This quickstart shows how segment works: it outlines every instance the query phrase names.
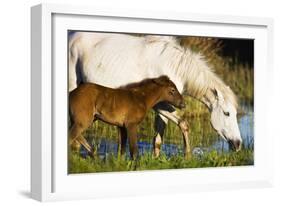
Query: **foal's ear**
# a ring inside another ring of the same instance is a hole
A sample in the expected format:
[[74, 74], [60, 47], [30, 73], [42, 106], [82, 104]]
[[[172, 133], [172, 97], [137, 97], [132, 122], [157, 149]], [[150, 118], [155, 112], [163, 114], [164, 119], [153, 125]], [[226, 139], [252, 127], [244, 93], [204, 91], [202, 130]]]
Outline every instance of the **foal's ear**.
[[161, 76], [152, 80], [154, 81], [154, 82], [160, 85], [166, 85], [170, 83], [170, 80], [168, 76]]

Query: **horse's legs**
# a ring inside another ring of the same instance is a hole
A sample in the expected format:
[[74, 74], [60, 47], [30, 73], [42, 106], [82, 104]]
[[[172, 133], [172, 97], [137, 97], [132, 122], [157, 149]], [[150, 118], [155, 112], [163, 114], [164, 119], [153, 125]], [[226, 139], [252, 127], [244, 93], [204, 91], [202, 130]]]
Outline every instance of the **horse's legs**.
[[[189, 130], [188, 122], [185, 120], [180, 118], [178, 115], [176, 110], [173, 111], [169, 106], [171, 107], [171, 106], [166, 103], [163, 103], [157, 107], [153, 108], [160, 114], [161, 119], [156, 117], [156, 130], [157, 134], [155, 140], [159, 135], [160, 139], [160, 141], [163, 136], [164, 130], [167, 123], [167, 121], [164, 125], [165, 121], [160, 122], [165, 118], [162, 118], [161, 116], [162, 116], [170, 120], [176, 124], [178, 125], [181, 130], [183, 136], [184, 146], [185, 157], [187, 158], [189, 155], [191, 150], [190, 147], [188, 134]], [[159, 142], [154, 141], [154, 150], [156, 157], [159, 155], [159, 152], [157, 153], [159, 146]], [[162, 126], [157, 127], [157, 125], [161, 125], [162, 123]], [[164, 104], [166, 104], [168, 105], [164, 105]], [[161, 146], [161, 141], [160, 144]]]
[[188, 137], [189, 131], [189, 125], [187, 121], [183, 119], [181, 119], [180, 121], [179, 119], [179, 124], [178, 124], [182, 132], [184, 144], [184, 154], [186, 159], [190, 157], [191, 149], [190, 150], [189, 135]]
[[[161, 146], [164, 133], [164, 131], [168, 122], [168, 118], [165, 117], [165, 116], [158, 113], [155, 118], [155, 125], [156, 135], [153, 140], [153, 144], [154, 154], [157, 158], [158, 157], [160, 153]], [[164, 110], [168, 112], [174, 112], [175, 110], [172, 106], [166, 103], [161, 102], [154, 106], [154, 109], [157, 113], [159, 109]]]
[[123, 156], [125, 152], [126, 148], [127, 138], [127, 132], [125, 127], [118, 127], [119, 133], [119, 139], [118, 150], [118, 154], [122, 154], [120, 155]]
[[137, 141], [137, 125], [133, 124], [126, 126], [127, 130], [127, 132], [129, 140], [129, 146], [131, 159], [136, 159], [138, 154]]
[[157, 115], [155, 121], [155, 126], [157, 134], [156, 135], [153, 140], [153, 144], [154, 154], [157, 158], [160, 154], [160, 152], [162, 141], [162, 140], [164, 133], [165, 128], [167, 123], [168, 123], [168, 119], [162, 115], [158, 114]]

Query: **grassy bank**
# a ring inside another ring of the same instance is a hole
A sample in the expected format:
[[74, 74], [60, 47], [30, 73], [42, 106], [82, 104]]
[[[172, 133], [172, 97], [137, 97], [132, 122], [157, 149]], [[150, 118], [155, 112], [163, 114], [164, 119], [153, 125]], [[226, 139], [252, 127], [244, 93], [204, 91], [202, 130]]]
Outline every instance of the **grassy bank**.
[[180, 156], [174, 156], [170, 158], [162, 154], [159, 158], [154, 158], [151, 153], [147, 153], [140, 157], [138, 161], [132, 161], [128, 159], [117, 158], [116, 156], [110, 154], [105, 158], [99, 158], [97, 157], [93, 159], [89, 157], [85, 159], [77, 154], [73, 154], [70, 156], [69, 163], [70, 163], [69, 172], [73, 174], [76, 173], [108, 172], [119, 171], [130, 171], [151, 170], [168, 169], [191, 168], [214, 167], [232, 166], [251, 165], [254, 163], [252, 150], [243, 150], [236, 153], [233, 152], [229, 153], [219, 153], [216, 151], [206, 153], [201, 156], [193, 156], [191, 159], [187, 160]]

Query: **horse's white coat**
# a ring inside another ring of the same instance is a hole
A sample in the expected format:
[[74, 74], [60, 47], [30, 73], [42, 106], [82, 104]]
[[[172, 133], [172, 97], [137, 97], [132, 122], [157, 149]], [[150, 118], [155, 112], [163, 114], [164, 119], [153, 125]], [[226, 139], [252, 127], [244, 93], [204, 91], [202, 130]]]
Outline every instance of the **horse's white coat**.
[[[96, 33], [88, 32], [78, 32], [70, 37], [69, 46], [69, 91], [73, 90], [80, 81], [87, 82], [91, 82], [114, 88], [122, 86], [148, 78], [154, 78], [163, 75], [167, 75], [174, 82], [181, 93], [186, 90], [189, 95], [203, 102], [211, 110], [211, 122], [215, 130], [224, 138], [229, 141], [237, 141], [242, 142], [236, 116], [237, 110], [237, 106], [236, 97], [228, 86], [225, 85], [223, 81], [214, 74], [202, 55], [195, 53], [188, 49], [181, 47], [175, 38], [170, 36], [163, 36], [149, 35], [140, 37], [122, 34]], [[167, 111], [164, 116], [177, 123], [180, 118], [176, 115], [171, 115]], [[227, 113], [231, 115], [224, 115]]]

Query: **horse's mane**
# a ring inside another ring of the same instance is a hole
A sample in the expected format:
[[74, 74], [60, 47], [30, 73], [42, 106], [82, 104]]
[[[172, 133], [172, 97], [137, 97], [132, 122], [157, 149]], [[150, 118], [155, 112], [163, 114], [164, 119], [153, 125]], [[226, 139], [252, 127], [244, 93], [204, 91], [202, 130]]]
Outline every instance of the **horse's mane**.
[[[207, 92], [214, 89], [219, 90], [222, 94], [225, 100], [228, 101], [237, 108], [238, 104], [237, 97], [229, 87], [214, 73], [212, 69], [208, 64], [208, 63], [205, 59], [200, 53], [196, 53], [187, 48], [182, 47], [178, 42], [177, 43], [174, 36], [172, 40], [171, 39], [171, 44], [166, 44], [165, 49], [161, 54], [165, 59], [169, 59], [169, 61], [166, 61], [166, 67], [173, 71], [175, 75], [182, 78], [183, 82], [187, 82], [186, 87], [188, 94], [198, 99], [202, 99]], [[169, 39], [164, 39], [166, 43]]]

